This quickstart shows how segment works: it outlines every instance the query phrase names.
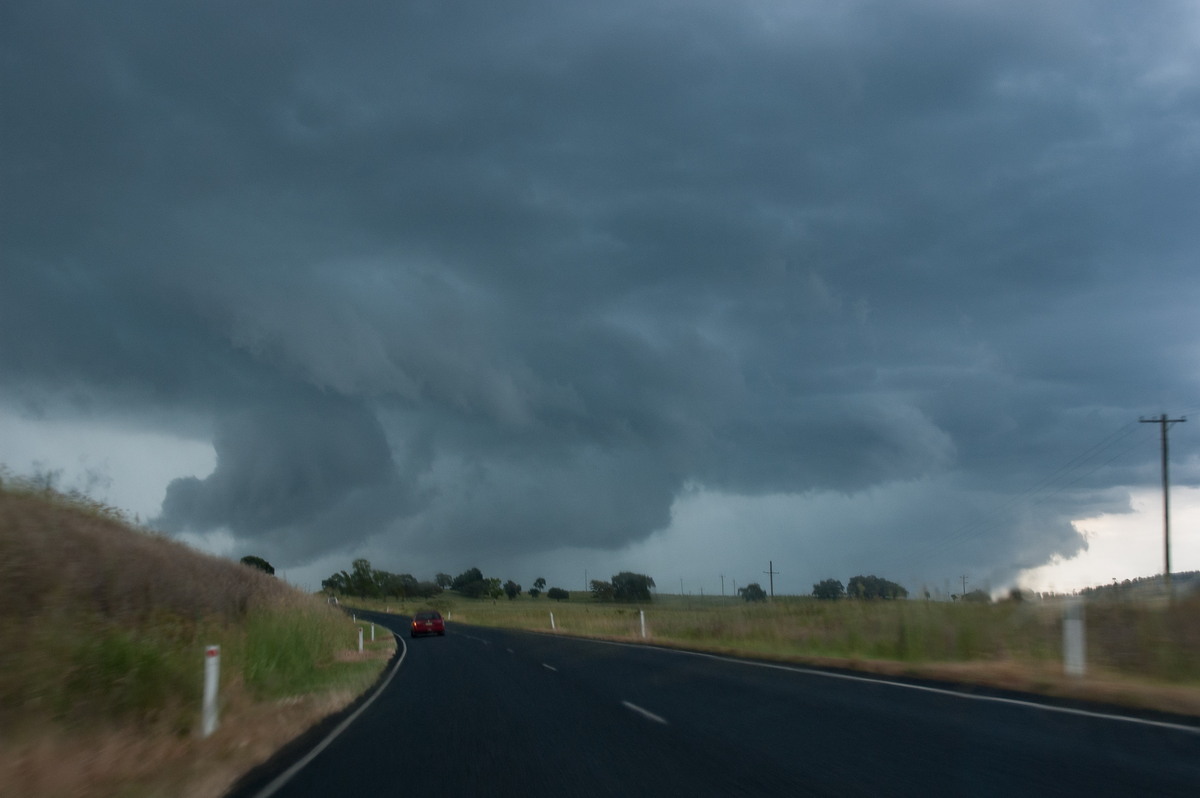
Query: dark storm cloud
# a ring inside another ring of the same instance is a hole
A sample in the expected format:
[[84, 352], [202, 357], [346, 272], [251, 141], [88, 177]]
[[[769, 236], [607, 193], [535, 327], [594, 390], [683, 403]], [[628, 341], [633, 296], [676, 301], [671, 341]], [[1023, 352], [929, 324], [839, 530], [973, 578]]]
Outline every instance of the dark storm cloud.
[[[580, 7], [555, 3], [129, 4], [11, 3], [2, 14], [3, 291], [0, 295], [0, 373], [6, 392], [31, 407], [68, 393], [76, 413], [204, 418], [219, 460], [212, 476], [177, 480], [166, 493], [161, 522], [175, 531], [227, 528], [296, 562], [382, 534], [486, 551], [536, 551], [560, 545], [620, 547], [668, 524], [673, 500], [690, 484], [741, 495], [862, 491], [938, 477], [955, 487], [940, 528], [960, 529], [1138, 414], [1194, 405], [1197, 181], [1197, 19], [1186, 4], [889, 3], [622, 3]], [[1031, 541], [1016, 518], [989, 527], [948, 562], [1028, 564], [1081, 544], [1065, 523], [1107, 487], [1144, 474], [1150, 449], [1122, 472], [1100, 471], [1036, 512], [1049, 532]], [[917, 512], [892, 518], [898, 550], [939, 523]]]
[[[204, 479], [180, 478], [169, 485], [158, 524], [168, 531], [203, 530], [225, 526], [239, 537], [290, 545], [296, 556], [310, 555], [327, 545], [353, 546], [390, 516], [414, 510], [418, 499], [395, 464], [384, 433], [376, 417], [360, 405], [327, 396], [306, 396], [300, 391], [284, 402], [226, 413], [219, 418], [213, 441], [217, 457], [216, 471]], [[318, 546], [297, 530], [304, 530], [328, 542]], [[336, 524], [329, 516], [332, 508], [340, 508]], [[411, 463], [420, 470], [429, 463]], [[283, 534], [285, 541], [271, 540]]]

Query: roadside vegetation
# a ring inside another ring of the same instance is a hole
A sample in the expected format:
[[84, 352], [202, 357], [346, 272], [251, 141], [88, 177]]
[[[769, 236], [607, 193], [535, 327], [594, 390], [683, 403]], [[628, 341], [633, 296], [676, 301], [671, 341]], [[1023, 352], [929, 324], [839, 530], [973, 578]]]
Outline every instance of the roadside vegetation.
[[[0, 795], [219, 796], [240, 775], [327, 714], [346, 705], [375, 680], [395, 646], [389, 635], [363, 654], [357, 653], [357, 630], [351, 619], [320, 597], [306, 595], [271, 576], [260, 563], [239, 563], [205, 555], [128, 522], [119, 511], [76, 494], [66, 496], [38, 483], [5, 475], [0, 477]], [[199, 739], [205, 646], [221, 645], [220, 726], [210, 738]]]

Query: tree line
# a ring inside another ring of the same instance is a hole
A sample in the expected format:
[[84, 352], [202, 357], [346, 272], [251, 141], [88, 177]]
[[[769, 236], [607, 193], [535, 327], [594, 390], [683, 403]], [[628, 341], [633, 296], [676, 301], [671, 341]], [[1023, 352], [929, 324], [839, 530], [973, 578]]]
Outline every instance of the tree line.
[[[355, 559], [349, 571], [340, 570], [321, 582], [321, 589], [328, 594], [369, 598], [429, 598], [449, 590], [471, 599], [490, 598], [494, 600], [506, 595], [511, 601], [524, 593], [535, 600], [544, 594], [549, 599], [559, 601], [570, 599], [569, 591], [558, 587], [547, 587], [547, 581], [540, 576], [527, 591], [516, 581], [485, 576], [478, 567], [472, 567], [453, 577], [445, 573], [438, 573], [432, 581], [418, 580], [410, 574], [395, 574], [373, 567], [368, 559]], [[590, 585], [593, 598], [598, 601], [633, 602], [648, 602], [652, 600], [651, 588], [655, 587], [654, 579], [644, 574], [620, 572], [607, 581], [593, 579]]]
[[[432, 581], [419, 580], [407, 573], [396, 574], [372, 567], [368, 559], [355, 559], [350, 571], [342, 570], [322, 581], [321, 586], [326, 593], [367, 598], [431, 598], [449, 589], [466, 598], [515, 599], [523, 593], [535, 599], [544, 594], [551, 600], [561, 601], [571, 598], [568, 591], [558, 587], [547, 587], [546, 579], [539, 577], [528, 591], [514, 581], [485, 576], [478, 567], [472, 567], [455, 576], [439, 572]], [[894, 600], [908, 597], [908, 591], [898, 583], [873, 575], [856, 575], [845, 584], [831, 577], [813, 585], [812, 596], [823, 601], [847, 598], [869, 600]], [[593, 600], [601, 602], [651, 602], [655, 579], [645, 574], [623, 571], [606, 580], [591, 580], [589, 585]], [[737, 590], [739, 596], [750, 602], [767, 601], [768, 595], [759, 583], [752, 583]], [[248, 562], [247, 565], [270, 565]]]
[[353, 561], [351, 571], [342, 570], [321, 581], [321, 588], [326, 594], [367, 598], [430, 598], [450, 589], [465, 597], [476, 599], [488, 598], [497, 599], [503, 595], [513, 600], [524, 592], [536, 600], [544, 591], [549, 599], [562, 600], [570, 598], [568, 591], [555, 587], [546, 588], [546, 579], [539, 577], [528, 591], [511, 579], [503, 582], [498, 578], [485, 576], [479, 568], [473, 567], [453, 577], [446, 573], [438, 573], [432, 581], [419, 580], [408, 573], [395, 574], [372, 566], [369, 560], [361, 558]]
[[859, 575], [851, 578], [846, 586], [838, 580], [830, 578], [814, 584], [812, 593], [813, 597], [824, 600], [834, 600], [843, 598], [895, 600], [908, 597], [908, 591], [898, 583], [872, 575]]
[[612, 576], [610, 581], [596, 580], [591, 580], [590, 585], [593, 598], [598, 601], [635, 602], [652, 602], [652, 596], [650, 589], [656, 587], [654, 579], [646, 575], [630, 572], [621, 572]]
[[[893, 600], [908, 597], [908, 591], [897, 583], [872, 575], [858, 575], [850, 579], [848, 585], [844, 585], [841, 581], [833, 578], [823, 580], [813, 585], [812, 596], [822, 600], [835, 600], [844, 598]], [[748, 602], [759, 602], [766, 601], [768, 597], [766, 591], [757, 583], [752, 583], [744, 587], [738, 589], [738, 595]]]
[[396, 598], [431, 597], [442, 592], [443, 588], [435, 581], [422, 581], [407, 573], [396, 574], [380, 569], [373, 568], [369, 560], [360, 558], [353, 561], [350, 571], [342, 570], [333, 574], [321, 583], [322, 590], [332, 595], [354, 596], [364, 598]]

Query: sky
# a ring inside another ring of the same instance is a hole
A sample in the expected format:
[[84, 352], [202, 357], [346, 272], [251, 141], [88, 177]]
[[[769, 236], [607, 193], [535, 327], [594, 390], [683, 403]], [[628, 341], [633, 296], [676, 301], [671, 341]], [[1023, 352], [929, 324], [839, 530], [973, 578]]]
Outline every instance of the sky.
[[1200, 325], [1200, 8], [1194, 2], [897, 0], [745, 2], [199, 2], [10, 0], [0, 11], [0, 461], [14, 474], [40, 473], [126, 510], [145, 523], [215, 554], [264, 556], [293, 582], [309, 589], [356, 558], [423, 578], [479, 567], [489, 576], [575, 588], [625, 569], [652, 575], [662, 592], [731, 593], [752, 581], [803, 594], [818, 580], [872, 573], [933, 594], [1022, 586], [1063, 591], [1162, 570], [1161, 424], [1141, 422], [1166, 415], [1169, 425], [1175, 571], [1200, 566]]

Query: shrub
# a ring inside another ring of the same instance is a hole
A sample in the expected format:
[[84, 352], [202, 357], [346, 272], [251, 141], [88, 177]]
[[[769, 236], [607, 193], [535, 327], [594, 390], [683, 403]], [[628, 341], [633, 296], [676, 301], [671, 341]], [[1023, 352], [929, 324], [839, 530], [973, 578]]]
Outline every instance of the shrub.
[[842, 583], [838, 580], [832, 578], [823, 580], [813, 586], [812, 595], [818, 599], [827, 600], [835, 600], [845, 597], [846, 591]]
[[767, 594], [758, 583], [752, 583], [744, 587], [738, 589], [738, 594], [744, 598], [747, 602], [764, 602], [767, 598]]

